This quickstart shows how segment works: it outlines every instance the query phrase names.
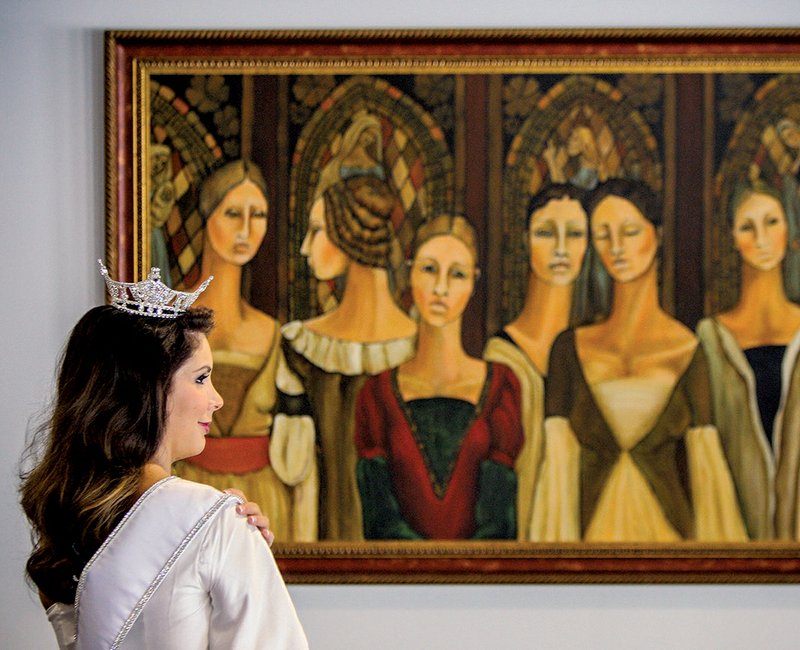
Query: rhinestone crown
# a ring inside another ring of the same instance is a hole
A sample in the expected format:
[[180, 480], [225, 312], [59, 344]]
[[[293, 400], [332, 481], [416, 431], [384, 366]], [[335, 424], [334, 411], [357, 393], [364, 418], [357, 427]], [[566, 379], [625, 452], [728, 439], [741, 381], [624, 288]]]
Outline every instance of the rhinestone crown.
[[102, 260], [98, 260], [101, 274], [104, 277], [112, 305], [121, 310], [138, 315], [165, 318], [175, 318], [186, 311], [206, 288], [214, 277], [210, 276], [192, 293], [173, 290], [162, 282], [160, 278], [160, 268], [152, 267], [146, 279], [137, 283], [128, 283], [112, 280]]

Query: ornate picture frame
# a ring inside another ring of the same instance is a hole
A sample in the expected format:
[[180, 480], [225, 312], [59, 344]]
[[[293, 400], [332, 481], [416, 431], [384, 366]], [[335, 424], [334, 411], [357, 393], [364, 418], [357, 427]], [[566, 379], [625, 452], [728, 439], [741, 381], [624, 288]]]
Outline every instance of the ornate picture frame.
[[[344, 177], [340, 153], [355, 121], [378, 126], [380, 175], [396, 195], [391, 221], [402, 259], [407, 262], [417, 228], [437, 213], [462, 213], [475, 227], [481, 275], [464, 315], [463, 342], [466, 352], [480, 358], [487, 340], [522, 309], [529, 263], [525, 240], [528, 200], [551, 181], [591, 188], [608, 178], [627, 177], [644, 182], [658, 194], [663, 210], [659, 256], [659, 294], [664, 310], [693, 331], [701, 320], [733, 306], [740, 288], [739, 263], [727, 223], [737, 183], [751, 174], [775, 180], [785, 191], [800, 165], [800, 29], [611, 29], [601, 30], [161, 31], [109, 31], [105, 33], [106, 259], [113, 277], [137, 282], [155, 265], [174, 287], [188, 288], [200, 279], [204, 235], [199, 196], [201, 181], [229, 160], [254, 160], [263, 171], [269, 189], [268, 244], [245, 264], [241, 295], [280, 324], [321, 315], [340, 296], [341, 284], [315, 280], [302, 254], [310, 206], [332, 170]], [[320, 535], [316, 541], [277, 541], [273, 550], [288, 583], [800, 582], [800, 542], [778, 539], [738, 542], [538, 542], [522, 540], [401, 541], [334, 539]], [[797, 146], [780, 134], [797, 125]], [[403, 309], [410, 307], [409, 294], [396, 291]]]

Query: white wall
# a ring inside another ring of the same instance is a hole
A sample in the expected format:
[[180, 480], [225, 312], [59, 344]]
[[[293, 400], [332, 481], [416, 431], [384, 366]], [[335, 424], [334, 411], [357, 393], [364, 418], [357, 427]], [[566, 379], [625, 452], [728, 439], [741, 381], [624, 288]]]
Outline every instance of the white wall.
[[[310, 0], [0, 0], [0, 183], [3, 199], [0, 217], [0, 328], [3, 352], [0, 356], [0, 400], [4, 425], [0, 445], [0, 646], [9, 650], [54, 647], [53, 635], [35, 598], [23, 581], [23, 568], [30, 541], [16, 501], [16, 472], [29, 417], [44, 405], [52, 383], [54, 361], [69, 328], [83, 311], [104, 299], [94, 261], [103, 254], [103, 87], [102, 30], [110, 28], [252, 28], [670, 26], [799, 26], [797, 0], [771, 0], [742, 4], [726, 0], [611, 0], [594, 4], [587, 0], [536, 3], [531, 0], [350, 0], [338, 3]], [[302, 586], [291, 590], [313, 648], [587, 648], [792, 648], [800, 646], [796, 631], [800, 602], [800, 587], [790, 586]]]

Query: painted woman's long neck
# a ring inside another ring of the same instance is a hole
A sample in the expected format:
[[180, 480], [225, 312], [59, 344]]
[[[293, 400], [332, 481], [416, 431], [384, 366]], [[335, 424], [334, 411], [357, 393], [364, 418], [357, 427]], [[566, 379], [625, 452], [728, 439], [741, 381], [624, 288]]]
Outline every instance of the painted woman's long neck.
[[413, 321], [401, 310], [392, 297], [389, 285], [388, 274], [385, 269], [374, 268], [351, 262], [347, 273], [345, 290], [340, 303], [336, 309], [327, 315], [329, 325], [343, 333], [345, 338], [367, 342], [384, 340], [412, 334], [414, 329]]
[[554, 285], [543, 281], [532, 272], [528, 281], [528, 287], [522, 309], [513, 323], [532, 338], [546, 338], [552, 342], [556, 335], [568, 327], [569, 321], [574, 285]]
[[411, 363], [415, 369], [415, 373], [432, 379], [439, 378], [446, 380], [456, 378], [460, 376], [462, 364], [468, 357], [463, 347], [461, 337], [461, 330], [462, 322], [460, 318], [443, 326], [434, 326], [424, 321], [420, 322], [418, 328], [417, 348], [415, 358]]
[[739, 302], [736, 309], [745, 311], [754, 317], [764, 317], [774, 315], [780, 316], [789, 303], [785, 290], [783, 279], [782, 267], [779, 265], [769, 270], [759, 270], [745, 264], [742, 268], [742, 278]]
[[195, 304], [208, 307], [215, 311], [215, 321], [218, 327], [222, 325], [227, 321], [239, 319], [241, 315], [241, 298], [242, 266], [223, 261], [212, 251], [208, 251], [204, 254], [201, 269], [201, 277], [205, 279], [213, 274], [214, 278]]
[[614, 330], [624, 339], [634, 340], [640, 335], [646, 334], [649, 326], [657, 322], [666, 315], [659, 303], [656, 265], [652, 265], [649, 270], [639, 277], [631, 281], [614, 283], [614, 295], [611, 313], [607, 322], [614, 326]]
[[356, 315], [362, 319], [377, 318], [386, 307], [396, 307], [390, 292], [387, 272], [383, 269], [369, 267], [352, 262], [347, 273], [345, 290], [338, 308], [341, 312]]

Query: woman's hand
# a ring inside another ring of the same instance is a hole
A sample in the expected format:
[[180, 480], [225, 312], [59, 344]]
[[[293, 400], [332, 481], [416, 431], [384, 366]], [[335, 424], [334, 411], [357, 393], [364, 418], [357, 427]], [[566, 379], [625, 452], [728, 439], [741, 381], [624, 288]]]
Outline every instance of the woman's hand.
[[238, 496], [244, 500], [245, 502], [236, 506], [236, 512], [247, 516], [247, 522], [259, 529], [259, 530], [270, 547], [274, 540], [274, 535], [269, 529], [270, 522], [268, 517], [261, 513], [260, 506], [256, 503], [248, 500], [241, 490], [233, 488], [228, 488], [223, 492]]

